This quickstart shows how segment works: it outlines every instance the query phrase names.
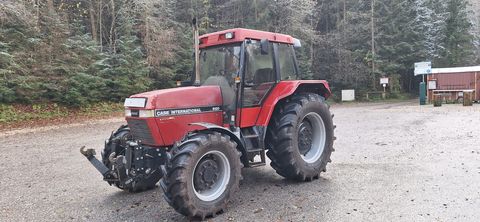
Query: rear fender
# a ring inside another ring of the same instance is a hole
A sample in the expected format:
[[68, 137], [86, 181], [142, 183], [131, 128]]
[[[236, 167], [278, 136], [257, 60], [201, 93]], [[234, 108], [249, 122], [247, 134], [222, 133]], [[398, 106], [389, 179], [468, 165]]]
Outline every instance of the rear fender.
[[327, 81], [323, 80], [293, 80], [291, 81], [283, 81], [279, 82], [268, 96], [263, 104], [257, 120], [256, 125], [268, 126], [270, 119], [277, 104], [282, 100], [294, 94], [299, 93], [306, 92], [315, 93], [320, 95], [327, 99], [331, 94], [330, 88]]
[[227, 128], [215, 124], [203, 122], [198, 122], [196, 123], [192, 123], [188, 125], [193, 125], [202, 127], [205, 128], [197, 131], [198, 132], [207, 131], [211, 131], [218, 132], [224, 134], [229, 135], [231, 139], [235, 141], [237, 144], [237, 148], [242, 154], [241, 160], [246, 167], [248, 164], [247, 154], [243, 141], [240, 137], [240, 135], [238, 135], [233, 132]]

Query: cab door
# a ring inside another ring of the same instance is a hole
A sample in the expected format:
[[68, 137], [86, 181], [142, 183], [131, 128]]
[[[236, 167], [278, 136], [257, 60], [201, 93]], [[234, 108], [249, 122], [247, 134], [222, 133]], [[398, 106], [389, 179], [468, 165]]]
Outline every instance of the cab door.
[[243, 127], [254, 126], [261, 108], [261, 104], [278, 80], [277, 75], [278, 77], [274, 56], [274, 44], [270, 42], [268, 43], [268, 49], [262, 50], [260, 41], [254, 40], [247, 40], [245, 43], [245, 60], [242, 86], [241, 115], [240, 126]]

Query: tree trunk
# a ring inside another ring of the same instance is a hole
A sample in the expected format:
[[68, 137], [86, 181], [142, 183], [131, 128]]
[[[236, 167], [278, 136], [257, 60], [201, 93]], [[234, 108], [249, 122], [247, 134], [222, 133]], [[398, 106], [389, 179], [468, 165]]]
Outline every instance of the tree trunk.
[[98, 18], [99, 22], [98, 28], [99, 26], [99, 35], [100, 51], [103, 52], [103, 31], [102, 27], [103, 27], [102, 21], [103, 11], [103, 0], [100, 0], [99, 3], [98, 7], [99, 9], [99, 14]]
[[346, 15], [347, 13], [346, 4], [346, 0], [344, 0], [343, 3], [343, 41], [346, 46], [346, 35], [345, 35], [347, 23], [347, 19]]
[[[144, 19], [145, 23], [145, 32], [144, 43], [147, 56], [147, 61], [150, 65], [151, 63], [152, 58], [151, 51], [151, 39], [150, 32], [150, 17], [151, 13], [150, 10], [151, 8], [149, 4], [147, 4], [145, 8], [145, 15]], [[157, 56], [159, 56], [158, 54]]]
[[54, 11], [54, 5], [53, 0], [47, 0], [47, 8], [49, 13], [53, 13]]
[[375, 90], [376, 81], [375, 76], [375, 36], [375, 22], [374, 18], [375, 0], [372, 0], [371, 5], [371, 41], [372, 59], [372, 86]]
[[311, 35], [311, 37], [310, 42], [311, 40], [310, 47], [310, 70], [312, 69], [314, 61], [314, 48], [315, 34], [316, 36], [314, 25], [314, 20], [313, 22], [314, 16], [310, 16], [310, 29], [314, 32]]
[[35, 0], [35, 4], [36, 22], [37, 29], [38, 28], [40, 24], [39, 25], [40, 17], [40, 0]]
[[115, 28], [116, 19], [115, 8], [115, 1], [113, 0], [111, 0], [111, 10], [112, 18], [110, 30], [110, 38], [109, 36], [110, 43], [110, 47], [113, 54], [117, 53], [116, 52], [116, 48], [114, 36]]
[[91, 30], [92, 38], [95, 42], [96, 41], [98, 40], [97, 35], [97, 30], [95, 18], [94, 0], [90, 0], [89, 10], [90, 18]]
[[255, 21], [257, 24], [258, 20], [258, 9], [257, 0], [254, 0], [254, 7], [255, 13], [254, 11], [255, 15]]

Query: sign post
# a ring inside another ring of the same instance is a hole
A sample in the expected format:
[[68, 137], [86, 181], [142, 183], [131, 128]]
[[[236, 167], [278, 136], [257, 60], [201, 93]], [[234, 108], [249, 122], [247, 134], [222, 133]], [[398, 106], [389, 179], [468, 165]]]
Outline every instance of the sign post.
[[384, 77], [380, 78], [380, 83], [383, 87], [383, 89], [382, 98], [385, 99], [386, 97], [386, 87], [389, 83], [389, 78], [387, 77]]
[[384, 92], [386, 92], [386, 87], [389, 83], [389, 78], [387, 77], [383, 77], [381, 78], [380, 79], [380, 83], [383, 87], [384, 88]]
[[426, 103], [426, 92], [425, 75], [430, 74], [432, 73], [431, 62], [419, 62], [414, 64], [414, 76], [421, 75], [423, 75], [422, 80], [422, 81], [419, 88], [420, 92], [419, 91], [420, 96], [419, 97], [420, 105], [425, 105]]

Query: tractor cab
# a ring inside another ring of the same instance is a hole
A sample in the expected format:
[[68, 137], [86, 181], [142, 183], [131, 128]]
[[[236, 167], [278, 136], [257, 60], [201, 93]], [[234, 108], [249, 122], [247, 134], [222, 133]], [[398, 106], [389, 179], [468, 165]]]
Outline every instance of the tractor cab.
[[201, 86], [219, 86], [222, 94], [223, 107], [227, 115], [225, 124], [232, 126], [238, 126], [243, 122], [241, 118], [234, 122], [230, 121], [242, 113], [236, 109], [259, 107], [266, 96], [271, 90], [275, 84], [282, 80], [294, 80], [298, 79], [298, 69], [295, 57], [294, 45], [300, 47], [300, 41], [287, 35], [244, 29], [232, 29], [224, 31], [208, 34], [200, 37], [199, 46], [200, 47], [198, 76], [200, 76], [200, 81], [194, 80]]

